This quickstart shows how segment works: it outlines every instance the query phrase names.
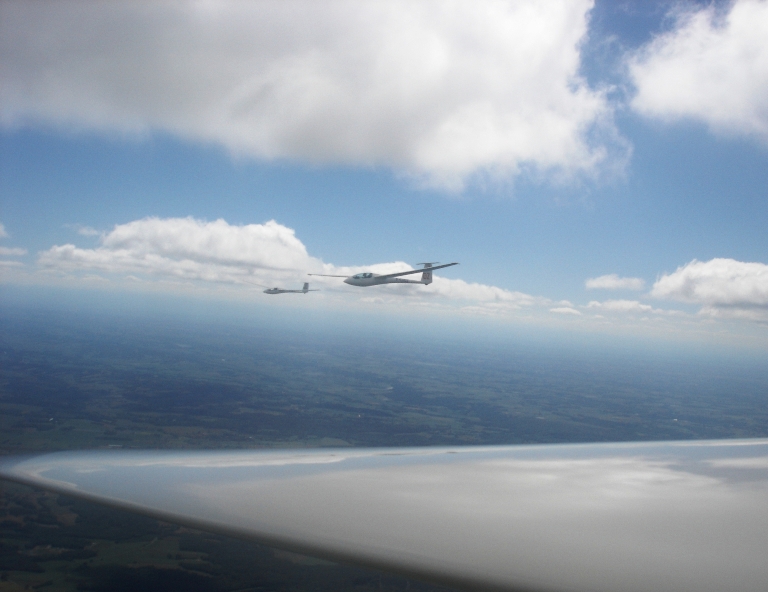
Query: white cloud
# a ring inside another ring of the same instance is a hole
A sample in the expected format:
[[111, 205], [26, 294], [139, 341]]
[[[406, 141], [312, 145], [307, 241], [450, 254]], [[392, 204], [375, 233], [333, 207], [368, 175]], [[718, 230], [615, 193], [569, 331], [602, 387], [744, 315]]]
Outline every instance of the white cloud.
[[495, 305], [500, 308], [513, 309], [518, 309], [537, 306], [545, 306], [550, 300], [515, 291], [511, 291], [494, 286], [477, 283], [469, 283], [459, 279], [452, 279], [441, 277], [436, 277], [431, 285], [419, 290], [426, 296], [435, 296], [450, 300], [457, 300], [472, 301]]
[[630, 60], [629, 70], [638, 91], [631, 105], [642, 114], [665, 119], [692, 118], [702, 120], [716, 131], [756, 136], [768, 142], [768, 15], [768, 2], [757, 0], [736, 0], [725, 14], [719, 14], [714, 6], [680, 14], [676, 29], [657, 38]]
[[319, 260], [309, 257], [303, 244], [295, 236], [294, 231], [273, 221], [234, 227], [223, 220], [206, 222], [189, 218], [146, 218], [117, 226], [110, 232], [103, 235], [96, 249], [83, 249], [71, 244], [55, 246], [41, 253], [38, 262], [43, 267], [66, 271], [86, 269], [94, 269], [110, 273], [140, 273], [192, 280], [235, 282], [254, 277], [295, 275], [297, 270], [308, 271], [320, 271], [324, 268]]
[[556, 307], [550, 309], [550, 313], [551, 312], [559, 314], [572, 315], [581, 316], [582, 314], [581, 312], [571, 307]]
[[712, 306], [703, 306], [698, 313], [703, 317], [715, 319], [735, 319], [747, 321], [755, 321], [763, 324], [768, 323], [768, 311], [763, 306], [762, 308]]
[[675, 300], [702, 305], [701, 313], [711, 316], [747, 318], [768, 320], [768, 264], [743, 262], [725, 258], [718, 258], [705, 262], [694, 260], [686, 265], [680, 267], [673, 273], [664, 275], [656, 281], [651, 292], [653, 297]]
[[9, 127], [37, 121], [67, 127], [134, 133], [161, 130], [188, 139], [222, 144], [234, 153], [263, 158], [287, 158], [309, 162], [391, 167], [431, 183], [457, 190], [474, 172], [506, 177], [517, 174], [522, 166], [561, 174], [592, 173], [623, 158], [612, 120], [612, 112], [603, 93], [590, 89], [579, 74], [579, 48], [586, 34], [592, 0], [490, 0], [482, 2], [351, 1], [321, 2], [302, 0], [291, 2], [60, 2], [50, 3], [6, 2], [0, 4], [0, 98], [2, 123]]
[[[23, 256], [27, 254], [27, 250], [22, 248], [4, 247], [0, 247], [0, 256], [7, 257]], [[0, 266], [7, 267], [14, 267], [21, 266], [21, 263], [6, 260], [4, 261], [0, 261]], [[0, 238], [7, 238], [10, 236], [1, 222], [0, 225]]]
[[[452, 308], [458, 307], [463, 311], [473, 314], [496, 315], [513, 314], [518, 311], [539, 312], [552, 305], [552, 300], [484, 284], [466, 282], [460, 279], [454, 279], [436, 276], [432, 284], [425, 286], [398, 284], [383, 285], [376, 288], [377, 296], [368, 295], [359, 297], [361, 302], [398, 305], [406, 304], [413, 305], [427, 305], [433, 308], [447, 307]], [[380, 266], [353, 268], [355, 272], [365, 269], [375, 269]], [[334, 289], [334, 282], [325, 282], [325, 289]], [[403, 263], [397, 266], [401, 270], [411, 268]]]
[[595, 309], [608, 312], [631, 313], [645, 313], [653, 311], [652, 306], [633, 300], [608, 300], [603, 302], [595, 301], [591, 301], [587, 306], [588, 309]]
[[76, 231], [78, 235], [85, 236], [99, 236], [103, 233], [89, 226], [85, 226], [80, 224], [64, 224], [64, 227]]
[[609, 274], [586, 280], [585, 285], [587, 289], [605, 289], [614, 290], [618, 289], [631, 290], [642, 290], [646, 284], [642, 278], [620, 277], [616, 274]]
[[27, 250], [22, 248], [16, 248], [0, 247], [0, 256], [22, 256], [27, 254]]

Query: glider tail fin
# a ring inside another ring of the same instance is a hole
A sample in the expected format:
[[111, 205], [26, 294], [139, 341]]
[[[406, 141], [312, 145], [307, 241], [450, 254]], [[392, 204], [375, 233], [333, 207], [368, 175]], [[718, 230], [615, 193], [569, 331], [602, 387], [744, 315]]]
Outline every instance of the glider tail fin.
[[303, 293], [307, 293], [309, 290], [309, 283], [304, 283], [302, 290]]
[[424, 263], [418, 263], [424, 266], [424, 270], [421, 277], [421, 283], [427, 285], [431, 284], [433, 279], [432, 274], [431, 267], [435, 264], [440, 262], [428, 262]]

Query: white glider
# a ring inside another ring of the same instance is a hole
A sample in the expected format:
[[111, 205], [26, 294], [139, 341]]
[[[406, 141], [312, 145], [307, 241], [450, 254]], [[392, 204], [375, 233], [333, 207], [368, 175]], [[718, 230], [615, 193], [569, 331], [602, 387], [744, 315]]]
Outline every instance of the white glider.
[[[269, 287], [254, 283], [256, 285], [266, 288], [263, 292], [266, 294], [274, 294], [297, 293], [301, 293], [305, 294], [310, 291], [320, 291], [317, 289], [309, 289], [309, 284], [305, 282], [302, 289], [296, 290], [285, 289], [277, 287], [269, 288]], [[254, 282], [247, 282], [252, 283]]]
[[[435, 266], [435, 263], [428, 262], [426, 263], [419, 263], [416, 265], [424, 265], [422, 269], [412, 270], [408, 271], [382, 275], [369, 272], [358, 273], [352, 276], [323, 274], [307, 274], [311, 276], [334, 277], [340, 277], [345, 278], [343, 282], [354, 286], [365, 287], [393, 283], [399, 283], [420, 284], [427, 285], [432, 283], [432, 272], [435, 270], [459, 264], [457, 262]], [[403, 276], [417, 273], [422, 273], [421, 280], [412, 280], [402, 279]]]

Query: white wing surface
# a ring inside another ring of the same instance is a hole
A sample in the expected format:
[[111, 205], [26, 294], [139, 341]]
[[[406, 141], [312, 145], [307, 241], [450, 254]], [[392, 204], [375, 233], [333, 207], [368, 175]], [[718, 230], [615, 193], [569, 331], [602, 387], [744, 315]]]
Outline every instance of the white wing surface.
[[447, 267], [458, 265], [458, 262], [440, 265], [433, 267], [426, 267], [408, 271], [402, 272], [393, 273], [384, 275], [377, 275], [376, 277], [379, 279], [384, 279], [391, 278], [418, 273], [429, 272], [433, 271]]
[[768, 591], [768, 440], [720, 441], [536, 446], [386, 449], [329, 449], [277, 451], [95, 451], [55, 453], [21, 459], [7, 458], [0, 463], [2, 477], [202, 529], [259, 541], [309, 554], [394, 571], [455, 586], [486, 590], [617, 591]]

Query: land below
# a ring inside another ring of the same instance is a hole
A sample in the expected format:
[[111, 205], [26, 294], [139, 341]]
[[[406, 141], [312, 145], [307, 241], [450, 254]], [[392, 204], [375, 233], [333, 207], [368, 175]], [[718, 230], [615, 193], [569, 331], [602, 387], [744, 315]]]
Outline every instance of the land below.
[[[726, 359], [552, 348], [522, 344], [446, 343], [437, 338], [403, 339], [375, 332], [334, 334], [282, 332], [262, 327], [131, 319], [15, 308], [0, 311], [0, 453], [6, 455], [69, 449], [122, 448], [259, 448], [321, 446], [420, 446], [751, 437], [768, 436], [768, 371], [758, 364]], [[10, 483], [0, 481], [0, 589], [113, 590], [439, 590], [427, 584], [304, 557], [245, 542], [191, 530]]]

